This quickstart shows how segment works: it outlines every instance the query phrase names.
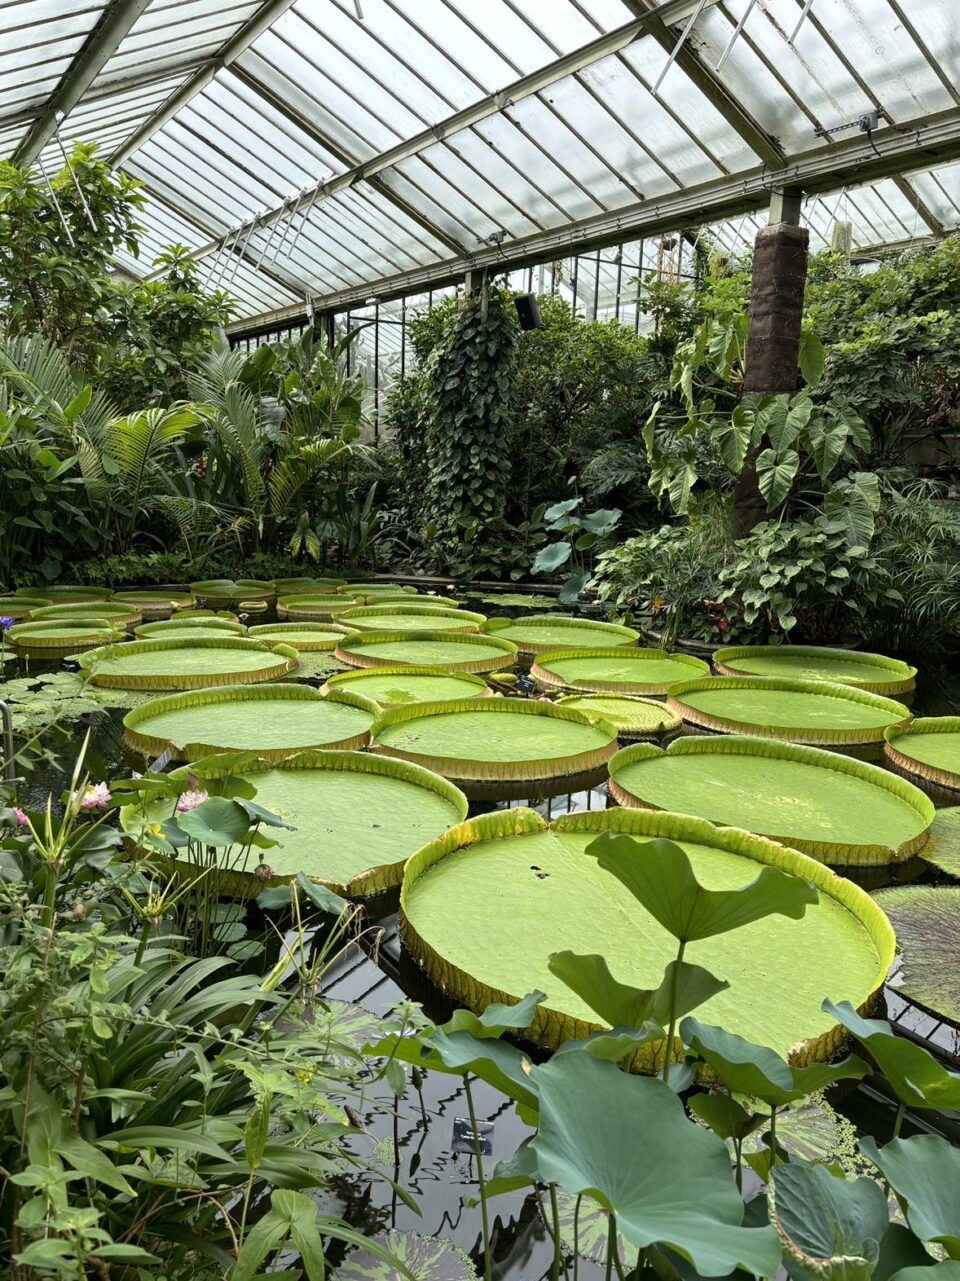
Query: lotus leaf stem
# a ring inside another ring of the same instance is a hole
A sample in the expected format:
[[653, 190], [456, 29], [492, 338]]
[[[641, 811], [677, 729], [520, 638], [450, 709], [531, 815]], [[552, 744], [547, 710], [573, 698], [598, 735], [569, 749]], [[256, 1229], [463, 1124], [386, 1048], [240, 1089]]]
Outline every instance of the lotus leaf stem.
[[576, 1198], [574, 1212], [573, 1237], [573, 1281], [578, 1281], [579, 1255], [579, 1218], [581, 1205], [583, 1197], [583, 1193], [579, 1193]]
[[486, 1183], [483, 1166], [481, 1142], [478, 1133], [475, 1109], [468, 1076], [464, 1075], [464, 1085], [477, 1165], [477, 1178], [480, 1195], [484, 1262], [484, 1281], [492, 1281], [492, 1265], [488, 1214], [486, 1194]]
[[616, 1253], [616, 1222], [615, 1215], [611, 1212], [608, 1216], [608, 1237], [607, 1252], [605, 1272], [605, 1281], [611, 1281], [614, 1257]]
[[669, 1080], [669, 1071], [672, 1055], [672, 1050], [677, 1018], [677, 1002], [679, 975], [686, 945], [686, 940], [680, 940], [676, 961], [671, 978], [670, 997], [670, 1014], [668, 1031], [664, 1051], [662, 1078], [666, 1084]]

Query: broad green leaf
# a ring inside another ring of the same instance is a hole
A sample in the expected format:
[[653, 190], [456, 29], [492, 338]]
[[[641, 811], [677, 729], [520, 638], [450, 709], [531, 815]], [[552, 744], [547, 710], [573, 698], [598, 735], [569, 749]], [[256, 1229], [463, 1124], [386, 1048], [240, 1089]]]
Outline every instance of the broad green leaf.
[[792, 447], [810, 420], [813, 410], [813, 405], [809, 397], [802, 395], [792, 398], [786, 395], [778, 395], [769, 400], [757, 416], [758, 424], [765, 432], [775, 454], [780, 455]]
[[589, 571], [570, 578], [562, 585], [558, 595], [559, 604], [573, 604], [578, 600], [589, 582], [592, 575]]
[[419, 1067], [460, 1076], [470, 1073], [480, 1078], [508, 1097], [534, 1110], [538, 1104], [525, 1069], [526, 1059], [517, 1048], [493, 1037], [479, 1039], [464, 1031], [446, 1032], [437, 1029], [424, 1037], [390, 1035], [363, 1046], [363, 1054], [386, 1057], [391, 1056]]
[[104, 1135], [99, 1140], [101, 1146], [109, 1145], [121, 1150], [134, 1151], [143, 1149], [180, 1151], [187, 1154], [206, 1155], [224, 1161], [230, 1161], [229, 1155], [225, 1149], [208, 1137], [183, 1128], [160, 1126], [129, 1127]]
[[57, 1153], [76, 1170], [85, 1176], [115, 1190], [131, 1196], [136, 1193], [124, 1176], [122, 1170], [103, 1152], [93, 1145], [77, 1135], [64, 1135], [57, 1140]]
[[245, 1236], [235, 1264], [230, 1274], [231, 1281], [253, 1281], [267, 1257], [283, 1243], [288, 1235], [288, 1227], [284, 1218], [276, 1210], [272, 1209], [255, 1223]]
[[960, 1074], [950, 1072], [932, 1055], [920, 1045], [903, 1037], [896, 1036], [886, 1021], [865, 1019], [846, 1001], [835, 1004], [825, 999], [822, 1009], [834, 1016], [864, 1047], [875, 1061], [901, 1102], [909, 1107], [923, 1109], [960, 1110]]
[[920, 1135], [910, 1138], [893, 1140], [880, 1149], [872, 1138], [863, 1138], [860, 1143], [861, 1150], [880, 1170], [903, 1205], [910, 1228], [923, 1241], [942, 1245], [949, 1258], [960, 1259], [960, 1150], [938, 1135]]
[[798, 364], [805, 383], [810, 386], [816, 385], [823, 375], [825, 363], [825, 352], [823, 344], [818, 335], [805, 324], [801, 330], [798, 357]]
[[250, 827], [250, 820], [244, 808], [237, 802], [223, 797], [211, 796], [189, 811], [178, 815], [176, 821], [181, 831], [193, 839], [210, 846], [222, 847], [243, 841]]
[[314, 906], [331, 915], [339, 916], [348, 905], [348, 901], [325, 886], [312, 880], [300, 871], [296, 881], [297, 888]]
[[614, 1027], [618, 1025], [638, 1029], [650, 1021], [666, 1027], [672, 1012], [678, 1018], [698, 1007], [713, 996], [729, 987], [729, 983], [718, 979], [702, 967], [684, 962], [670, 961], [658, 988], [646, 990], [618, 982], [611, 973], [604, 957], [596, 954], [581, 954], [565, 951], [552, 954], [548, 960], [549, 969], [607, 1023]]
[[270, 1129], [270, 1109], [269, 1096], [265, 1095], [256, 1099], [255, 1103], [244, 1129], [244, 1153], [247, 1163], [253, 1171], [258, 1169], [262, 1162]]
[[572, 553], [572, 546], [570, 542], [562, 541], [550, 544], [540, 549], [531, 567], [531, 573], [550, 573], [555, 571], [568, 561]]
[[689, 1121], [677, 1096], [662, 1081], [627, 1074], [612, 1065], [581, 1054], [567, 1054], [531, 1071], [540, 1099], [540, 1128], [532, 1143], [542, 1181], [558, 1183], [569, 1194], [587, 1193], [615, 1216], [621, 1233], [637, 1250], [662, 1243], [688, 1260], [702, 1277], [723, 1276], [739, 1266], [767, 1278], [777, 1270], [781, 1251], [773, 1228], [742, 1228], [743, 1204], [733, 1181], [727, 1148], [717, 1137]]
[[817, 415], [809, 424], [808, 433], [811, 454], [821, 479], [826, 480], [842, 456], [848, 437], [848, 431], [845, 422]]
[[768, 511], [772, 511], [784, 501], [790, 490], [799, 468], [799, 455], [793, 449], [788, 449], [782, 456], [778, 456], [772, 449], [766, 449], [757, 457], [756, 468], [758, 486], [766, 502]]
[[687, 1102], [688, 1109], [722, 1139], [744, 1139], [768, 1120], [763, 1114], [750, 1112], [728, 1094], [702, 1092], [692, 1095]]
[[723, 418], [714, 419], [711, 424], [711, 432], [723, 462], [732, 471], [738, 474], [741, 470], [750, 444], [754, 423], [754, 415], [742, 405], [738, 405], [733, 411], [729, 419]]
[[775, 1166], [767, 1191], [770, 1218], [779, 1233], [787, 1258], [789, 1270], [818, 1281], [868, 1281], [879, 1258], [879, 1243], [887, 1229], [889, 1218], [885, 1194], [874, 1180], [863, 1177], [852, 1179], [834, 1175], [823, 1165], [793, 1161]]
[[466, 1009], [459, 1009], [454, 1012], [449, 1021], [442, 1026], [441, 1030], [446, 1033], [467, 1032], [479, 1039], [497, 1038], [506, 1030], [522, 1030], [528, 1028], [535, 1016], [539, 1005], [547, 997], [543, 991], [534, 990], [514, 1004], [490, 1003], [479, 1016]]
[[582, 517], [582, 525], [585, 530], [603, 536], [612, 532], [622, 516], [622, 509], [598, 509]]
[[543, 516], [544, 522], [551, 523], [561, 520], [575, 510], [582, 503], [582, 497], [575, 497], [575, 498], [564, 500], [552, 505], [544, 511]]
[[601, 868], [613, 874], [668, 932], [684, 943], [721, 934], [775, 913], [799, 920], [805, 914], [807, 906], [818, 901], [817, 891], [809, 882], [766, 865], [754, 880], [734, 890], [708, 890], [698, 883], [686, 854], [677, 844], [662, 838], [640, 843], [627, 836], [605, 833], [587, 846], [585, 853], [597, 858]]
[[[554, 1052], [554, 1056], [575, 1052], [583, 1052], [602, 1060], [618, 1062], [630, 1055], [642, 1045], [651, 1041], [664, 1040], [665, 1030], [660, 1024], [649, 1022], [637, 1029], [620, 1025], [612, 1027], [609, 1031], [599, 1031], [585, 1038], [565, 1040]], [[674, 1063], [673, 1067], [682, 1066]]]
[[867, 1063], [853, 1055], [836, 1064], [815, 1063], [805, 1067], [794, 1068], [768, 1047], [754, 1044], [719, 1027], [704, 1024], [689, 1016], [680, 1024], [680, 1035], [683, 1042], [711, 1067], [725, 1087], [733, 1093], [759, 1098], [772, 1107], [780, 1107], [822, 1089], [840, 1080], [862, 1078], [868, 1071]]
[[891, 1281], [960, 1281], [960, 1262], [947, 1260], [937, 1263], [931, 1259], [932, 1271], [929, 1265], [920, 1264], [903, 1268], [892, 1275]]

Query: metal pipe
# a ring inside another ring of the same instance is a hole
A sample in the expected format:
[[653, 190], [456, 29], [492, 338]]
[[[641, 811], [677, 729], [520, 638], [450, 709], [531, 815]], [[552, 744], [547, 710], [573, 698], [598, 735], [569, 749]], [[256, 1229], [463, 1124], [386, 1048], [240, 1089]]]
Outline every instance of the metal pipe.
[[746, 9], [737, 23], [731, 36], [719, 60], [714, 69], [718, 74], [722, 69], [751, 12], [756, 4], [756, 0], [749, 0]]
[[63, 228], [71, 247], [76, 248], [75, 241], [69, 226], [66, 221], [62, 208], [42, 162], [42, 157], [38, 154], [36, 158], [38, 166], [45, 183], [56, 209]]
[[54, 135], [73, 183], [76, 189], [91, 228], [94, 232], [98, 232], [98, 227], [65, 148], [58, 127]]
[[810, 11], [812, 7], [813, 0], [805, 0], [803, 8], [797, 23], [793, 31], [788, 40], [788, 44], [792, 45], [798, 34], [803, 23]]
[[676, 60], [691, 30], [705, 7], [706, 0], [698, 0], [697, 6], [688, 18], [680, 35], [664, 66], [651, 89], [652, 94], [656, 95], [666, 75]]

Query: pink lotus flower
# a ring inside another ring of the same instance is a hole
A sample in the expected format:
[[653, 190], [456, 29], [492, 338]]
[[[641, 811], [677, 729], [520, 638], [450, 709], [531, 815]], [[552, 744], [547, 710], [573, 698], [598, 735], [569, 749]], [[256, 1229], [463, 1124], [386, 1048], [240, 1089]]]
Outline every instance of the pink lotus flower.
[[112, 798], [106, 783], [100, 783], [87, 785], [79, 799], [79, 810], [84, 811], [90, 811], [96, 809], [107, 809]]
[[178, 800], [176, 807], [176, 812], [187, 812], [191, 811], [208, 799], [208, 792], [205, 790], [190, 790], [181, 794]]
[[18, 826], [23, 826], [27, 824], [28, 820], [27, 815], [22, 808], [14, 806], [13, 811]]

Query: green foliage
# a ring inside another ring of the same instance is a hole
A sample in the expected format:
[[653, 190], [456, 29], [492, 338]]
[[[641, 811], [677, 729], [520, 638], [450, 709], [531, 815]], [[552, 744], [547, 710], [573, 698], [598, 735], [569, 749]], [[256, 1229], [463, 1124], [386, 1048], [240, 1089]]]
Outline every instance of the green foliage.
[[593, 560], [597, 550], [609, 545], [622, 514], [619, 509], [603, 509], [580, 515], [576, 510], [582, 502], [581, 496], [556, 503], [544, 511], [543, 516], [548, 533], [562, 535], [558, 541], [547, 544], [538, 553], [531, 567], [531, 573], [554, 573], [563, 566], [574, 571], [561, 586], [558, 600], [562, 604], [572, 604], [578, 600], [591, 578]]
[[504, 515], [509, 471], [504, 467], [503, 445], [511, 426], [511, 382], [517, 326], [510, 300], [501, 291], [490, 289], [479, 300], [467, 300], [424, 363], [423, 379], [428, 475], [425, 513], [430, 534], [446, 547], [458, 541], [461, 523], [492, 521]]

